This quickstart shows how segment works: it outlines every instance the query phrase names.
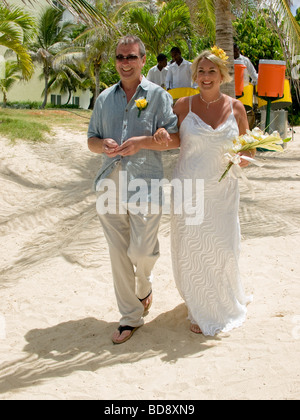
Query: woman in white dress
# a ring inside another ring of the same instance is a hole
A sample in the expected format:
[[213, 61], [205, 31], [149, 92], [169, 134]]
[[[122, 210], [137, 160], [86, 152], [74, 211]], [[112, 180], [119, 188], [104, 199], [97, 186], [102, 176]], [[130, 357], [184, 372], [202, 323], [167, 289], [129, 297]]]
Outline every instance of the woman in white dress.
[[[220, 182], [218, 182], [228, 162], [224, 156], [235, 137], [245, 133], [248, 126], [247, 115], [241, 102], [221, 93], [220, 85], [230, 81], [226, 60], [206, 50], [193, 62], [193, 80], [198, 83], [201, 94], [178, 100], [174, 108], [179, 120], [181, 144], [180, 156], [174, 174], [174, 179], [193, 180], [194, 186], [197, 179], [204, 180], [204, 196], [199, 206], [203, 208], [202, 215], [197, 224], [191, 222], [190, 214], [173, 214], [171, 220], [172, 258], [174, 275], [178, 289], [187, 306], [192, 332], [212, 336], [221, 331], [228, 331], [241, 325], [246, 319], [246, 306], [249, 300], [246, 296], [241, 282], [238, 265], [240, 246], [240, 230], [238, 214], [239, 202], [238, 180], [228, 176]], [[158, 142], [165, 137], [162, 130], [156, 137]], [[247, 160], [242, 160], [241, 167], [248, 166]], [[193, 205], [198, 201], [194, 195]]]

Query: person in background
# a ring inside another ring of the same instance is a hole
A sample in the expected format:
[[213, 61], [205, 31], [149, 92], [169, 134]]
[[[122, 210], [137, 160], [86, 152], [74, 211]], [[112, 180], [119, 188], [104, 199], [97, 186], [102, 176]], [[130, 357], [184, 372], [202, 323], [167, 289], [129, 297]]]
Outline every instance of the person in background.
[[192, 87], [196, 87], [192, 81], [192, 74], [191, 69], [192, 63], [182, 58], [181, 51], [178, 47], [173, 47], [171, 50], [171, 55], [174, 62], [169, 66], [167, 75], [166, 80], [167, 90], [178, 88], [187, 87], [191, 88]]
[[249, 85], [250, 81], [250, 77], [251, 78], [251, 82], [253, 85], [257, 85], [258, 77], [258, 75], [255, 69], [255, 68], [251, 62], [250, 59], [244, 56], [240, 53], [240, 50], [237, 44], [234, 44], [234, 58], [236, 63], [236, 60], [242, 61], [246, 68], [244, 72], [244, 86], [245, 86]]
[[150, 69], [148, 73], [147, 78], [150, 82], [154, 83], [164, 88], [166, 87], [166, 78], [168, 71], [167, 59], [166, 55], [160, 53], [157, 57], [157, 62], [158, 64]]

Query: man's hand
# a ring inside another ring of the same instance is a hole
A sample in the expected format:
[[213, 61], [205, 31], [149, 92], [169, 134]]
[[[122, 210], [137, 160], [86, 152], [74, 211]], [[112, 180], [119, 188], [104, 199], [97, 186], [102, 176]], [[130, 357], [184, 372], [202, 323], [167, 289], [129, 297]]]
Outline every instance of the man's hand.
[[118, 155], [125, 156], [129, 156], [134, 155], [140, 151], [142, 147], [143, 139], [142, 137], [132, 137], [126, 141], [120, 146], [117, 148], [116, 152]]
[[117, 142], [115, 140], [108, 138], [103, 140], [103, 153], [105, 153], [108, 157], [112, 158], [118, 155], [117, 150], [119, 146]]
[[116, 156], [117, 156], [116, 150], [117, 150], [119, 146], [116, 141], [110, 138], [102, 139], [96, 137], [92, 137], [88, 139], [88, 146], [90, 151], [94, 153], [101, 154], [105, 154], [109, 157], [112, 158]]

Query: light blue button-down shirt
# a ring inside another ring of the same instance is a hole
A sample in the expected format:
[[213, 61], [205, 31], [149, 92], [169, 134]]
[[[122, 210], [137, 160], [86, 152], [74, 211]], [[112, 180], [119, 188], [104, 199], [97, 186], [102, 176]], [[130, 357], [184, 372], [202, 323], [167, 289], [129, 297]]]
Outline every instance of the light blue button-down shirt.
[[[150, 82], [144, 76], [140, 85], [139, 85], [133, 98], [127, 103], [126, 95], [121, 85], [121, 82], [107, 89], [99, 95], [95, 104], [88, 131], [88, 137], [97, 137], [103, 139], [108, 138], [112, 138], [120, 145], [130, 138], [140, 136], [152, 136], [156, 132], [158, 128], [164, 128], [170, 133], [174, 133], [178, 132], [177, 121], [177, 117], [173, 112], [172, 106], [173, 102], [171, 95], [160, 87]], [[94, 186], [95, 190], [98, 190], [99, 181], [106, 178], [113, 170], [118, 163], [121, 162], [122, 170], [127, 172], [128, 182], [138, 179], [143, 179], [147, 182], [149, 189], [148, 201], [151, 201], [151, 196], [150, 187], [152, 178], [161, 180], [163, 177], [162, 152], [143, 149], [134, 155], [122, 157], [118, 156], [111, 158], [105, 155], [103, 164], [95, 179]], [[141, 111], [140, 116], [135, 100], [144, 98], [146, 99], [148, 103], [147, 109]]]

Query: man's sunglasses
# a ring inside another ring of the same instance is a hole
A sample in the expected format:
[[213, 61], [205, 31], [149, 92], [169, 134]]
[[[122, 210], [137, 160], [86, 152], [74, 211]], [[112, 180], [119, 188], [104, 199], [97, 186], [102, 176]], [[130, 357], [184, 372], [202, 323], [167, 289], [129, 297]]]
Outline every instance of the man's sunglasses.
[[116, 56], [116, 60], [120, 62], [124, 62], [122, 61], [126, 60], [130, 62], [133, 62], [142, 57], [140, 57], [136, 55], [132, 55], [124, 56], [120, 54]]

